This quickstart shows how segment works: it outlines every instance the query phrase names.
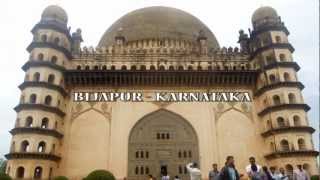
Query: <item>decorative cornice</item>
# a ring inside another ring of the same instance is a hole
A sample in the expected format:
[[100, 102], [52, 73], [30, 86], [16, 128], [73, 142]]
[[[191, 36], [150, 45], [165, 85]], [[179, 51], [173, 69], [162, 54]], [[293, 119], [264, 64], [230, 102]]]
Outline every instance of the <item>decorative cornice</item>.
[[317, 157], [319, 154], [319, 152], [314, 150], [293, 150], [289, 151], [279, 151], [273, 152], [264, 156], [267, 159], [274, 159], [286, 157], [291, 157], [304, 156], [308, 156]]
[[257, 114], [260, 116], [263, 116], [269, 113], [276, 111], [284, 110], [297, 109], [301, 109], [307, 112], [308, 110], [309, 112], [310, 108], [307, 104], [294, 104], [290, 103], [292, 104], [285, 104], [275, 105], [267, 107]]
[[254, 39], [256, 37], [260, 34], [265, 32], [274, 31], [280, 31], [284, 32], [287, 36], [290, 34], [287, 28], [283, 25], [269, 25], [265, 26], [260, 26], [259, 29], [255, 30], [252, 31], [250, 35], [250, 39]]
[[279, 88], [288, 87], [295, 87], [301, 89], [299, 90], [303, 90], [304, 89], [304, 85], [300, 82], [296, 82], [288, 81], [286, 82], [278, 82], [267, 85], [264, 86], [257, 90], [256, 91], [254, 94], [254, 96], [259, 96], [261, 95], [267, 91]]
[[269, 70], [271, 69], [280, 67], [281, 68], [294, 68], [297, 73], [300, 69], [300, 67], [296, 62], [290, 61], [285, 61], [283, 62], [276, 62], [266, 65], [262, 68], [261, 67], [260, 72], [263, 72], [263, 70]]
[[38, 87], [45, 88], [57, 91], [65, 97], [68, 95], [68, 94], [64, 88], [60, 86], [50, 83], [43, 81], [37, 81], [39, 82], [33, 81], [27, 81], [23, 82], [20, 86], [19, 84], [19, 89], [22, 90], [23, 90], [28, 87]]
[[72, 59], [72, 55], [70, 51], [67, 49], [61, 46], [59, 46], [53, 43], [47, 42], [37, 42], [33, 41], [27, 48], [27, 50], [29, 53], [35, 48], [51, 48], [61, 52], [65, 54], [64, 55], [69, 59]]
[[69, 41], [72, 42], [72, 40], [69, 30], [66, 28], [53, 23], [45, 23], [41, 22], [37, 24], [36, 24], [31, 31], [34, 35], [35, 33], [38, 29], [51, 29], [61, 33], [65, 34]]
[[192, 86], [210, 86], [218, 84], [221, 85], [254, 85], [256, 81], [257, 71], [246, 71], [242, 70], [236, 71], [209, 71], [203, 70], [199, 71], [185, 70], [149, 70], [145, 71], [133, 70], [67, 70], [64, 75], [66, 85], [99, 85], [122, 86], [154, 85], [158, 85], [160, 86], [164, 85], [173, 86], [181, 85]]
[[267, 137], [277, 134], [285, 133], [290, 132], [306, 132], [311, 133], [311, 134], [315, 132], [315, 129], [309, 126], [286, 126], [284, 127], [280, 127], [269, 129], [268, 131], [264, 132], [261, 134], [263, 137]]
[[56, 114], [61, 117], [64, 117], [65, 115], [65, 113], [57, 107], [50, 106], [42, 104], [21, 104], [17, 105], [14, 109], [16, 112], [20, 112], [22, 110], [42, 110], [47, 112], [51, 112]]
[[40, 159], [53, 161], [57, 162], [60, 161], [61, 157], [58, 156], [53, 154], [43, 153], [26, 152], [15, 152], [7, 154], [5, 156], [8, 160], [15, 159]]
[[59, 65], [46, 61], [30, 60], [26, 62], [22, 67], [23, 70], [26, 71], [30, 68], [33, 67], [46, 67], [51, 68], [58, 71], [64, 72], [65, 70], [66, 69], [62, 66], [59, 66]]
[[34, 134], [47, 135], [55, 137], [59, 139], [63, 138], [63, 134], [62, 134], [56, 130], [52, 129], [43, 128], [37, 127], [18, 127], [13, 129], [9, 132], [13, 135], [20, 134]]
[[294, 50], [293, 46], [289, 43], [272, 43], [270, 44], [269, 44], [265, 46], [257, 48], [254, 52], [252, 52], [249, 58], [251, 60], [257, 56], [255, 55], [257, 55], [262, 52], [266, 50], [277, 48], [278, 49], [289, 49], [292, 54], [294, 51]]

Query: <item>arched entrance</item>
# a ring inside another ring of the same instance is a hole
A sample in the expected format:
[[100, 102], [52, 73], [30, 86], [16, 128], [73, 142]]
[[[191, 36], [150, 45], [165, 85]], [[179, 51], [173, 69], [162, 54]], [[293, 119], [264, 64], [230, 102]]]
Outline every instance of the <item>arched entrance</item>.
[[166, 172], [173, 178], [176, 174], [183, 179], [189, 179], [185, 166], [188, 162], [199, 162], [199, 158], [198, 139], [195, 131], [191, 125], [183, 118], [176, 114], [166, 110], [159, 110], [147, 115], [137, 122], [130, 132], [128, 151], [128, 179], [131, 180], [145, 179], [150, 174], [160, 179], [161, 174]]

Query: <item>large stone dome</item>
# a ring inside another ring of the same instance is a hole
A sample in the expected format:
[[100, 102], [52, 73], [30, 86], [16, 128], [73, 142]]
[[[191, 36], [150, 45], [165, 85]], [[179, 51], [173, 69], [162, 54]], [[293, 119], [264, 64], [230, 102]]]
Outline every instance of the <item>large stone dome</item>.
[[152, 7], [148, 7], [136, 10], [129, 13], [122, 17], [113, 24], [104, 34], [101, 39], [99, 43], [99, 47], [111, 45], [115, 43], [115, 38], [121, 29], [122, 34], [126, 39], [126, 41], [131, 41], [147, 39], [164, 38], [185, 40], [192, 41], [196, 41], [200, 30], [202, 30], [207, 38], [209, 48], [218, 48], [219, 46], [218, 42], [213, 34], [208, 27], [197, 18], [190, 14], [181, 10], [173, 8], [157, 6]]
[[57, 21], [63, 24], [67, 24], [68, 18], [67, 14], [64, 9], [59, 6], [55, 5], [51, 5], [47, 7], [46, 7], [42, 14], [41, 19], [44, 21]]

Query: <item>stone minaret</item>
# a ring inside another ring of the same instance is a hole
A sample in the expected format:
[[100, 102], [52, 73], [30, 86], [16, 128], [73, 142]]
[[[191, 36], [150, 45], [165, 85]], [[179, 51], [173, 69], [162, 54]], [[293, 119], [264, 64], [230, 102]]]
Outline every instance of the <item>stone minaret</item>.
[[49, 6], [43, 12], [40, 22], [32, 28], [33, 40], [27, 49], [30, 54], [29, 60], [23, 67], [25, 74], [25, 80], [19, 87], [21, 90], [21, 99], [19, 103], [15, 108], [17, 115], [16, 126], [11, 130], [12, 138], [10, 153], [5, 156], [9, 159], [6, 172], [13, 178], [37, 178], [46, 179], [54, 176], [60, 160], [60, 146], [62, 145], [63, 131], [63, 124], [65, 104], [64, 99], [67, 94], [64, 88], [63, 72], [67, 63], [71, 58], [71, 52], [72, 40], [67, 25], [67, 14], [63, 9], [57, 6]]
[[277, 168], [283, 167], [291, 175], [293, 170], [299, 164], [303, 165], [305, 169], [313, 174], [317, 174], [318, 170], [315, 157], [319, 153], [314, 150], [312, 139], [313, 128], [309, 126], [307, 114], [310, 108], [304, 101], [301, 92], [304, 87], [298, 79], [296, 74], [299, 68], [292, 55], [294, 49], [288, 40], [289, 32], [275, 10], [270, 7], [261, 7], [255, 11], [252, 17], [253, 30], [250, 33], [249, 48], [251, 64], [259, 70], [259, 74], [255, 94], [257, 100], [258, 116], [260, 117], [262, 125], [262, 136], [265, 138], [266, 148], [264, 157], [267, 161], [269, 166], [274, 166]]

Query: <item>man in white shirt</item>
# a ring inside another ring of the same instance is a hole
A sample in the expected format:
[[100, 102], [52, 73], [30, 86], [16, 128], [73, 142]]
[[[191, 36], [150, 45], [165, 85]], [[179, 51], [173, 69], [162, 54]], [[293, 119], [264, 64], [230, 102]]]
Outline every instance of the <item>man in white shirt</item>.
[[197, 163], [190, 163], [186, 165], [186, 167], [190, 175], [190, 180], [201, 180], [201, 172], [199, 168], [198, 170], [198, 166]]
[[247, 166], [246, 167], [246, 172], [249, 178], [252, 179], [260, 179], [260, 177], [258, 177], [260, 174], [261, 166], [257, 164], [256, 163], [255, 159], [254, 157], [250, 157], [249, 160], [250, 164]]
[[302, 165], [297, 165], [297, 169], [295, 171], [294, 169], [293, 176], [293, 180], [310, 180], [310, 178], [308, 174], [302, 167]]

